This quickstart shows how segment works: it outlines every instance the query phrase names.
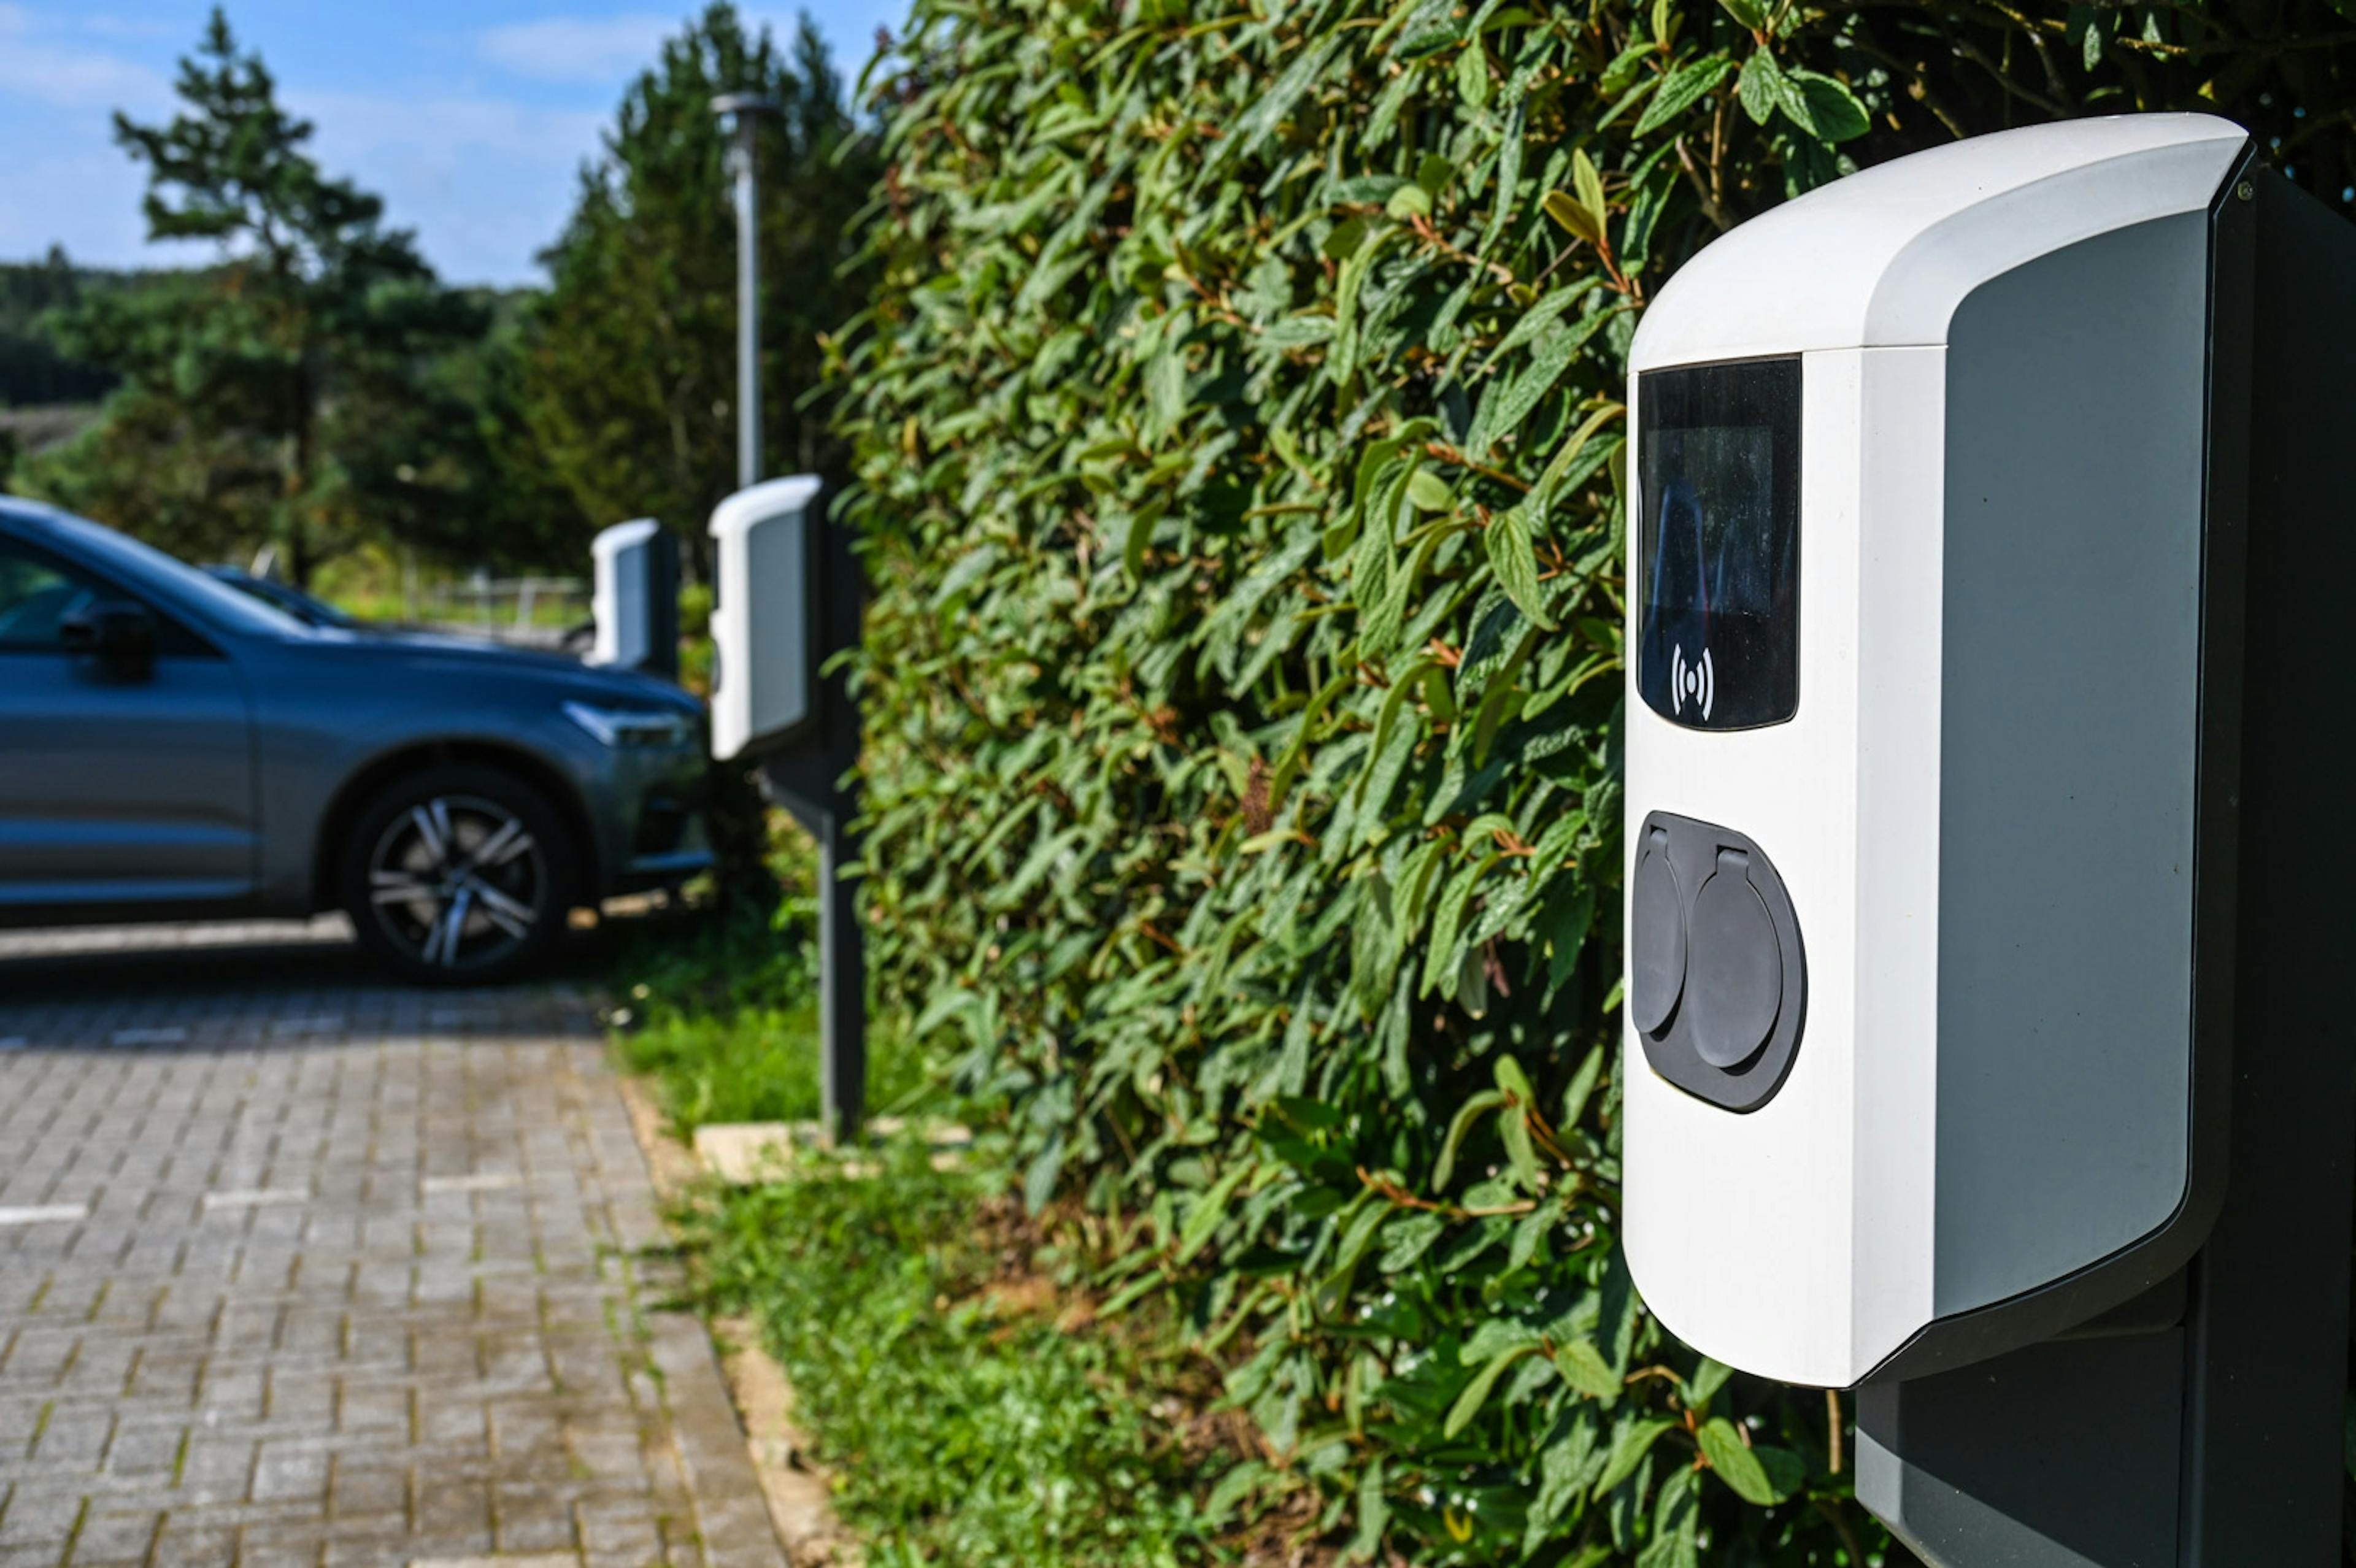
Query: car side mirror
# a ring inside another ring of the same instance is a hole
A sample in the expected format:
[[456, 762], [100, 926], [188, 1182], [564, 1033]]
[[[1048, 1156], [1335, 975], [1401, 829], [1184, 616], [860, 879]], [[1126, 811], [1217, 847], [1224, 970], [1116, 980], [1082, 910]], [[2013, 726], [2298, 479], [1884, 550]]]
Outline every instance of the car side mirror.
[[129, 600], [99, 600], [66, 615], [59, 624], [60, 645], [69, 653], [93, 659], [109, 673], [123, 679], [145, 679], [152, 673], [158, 643], [155, 621], [145, 606]]

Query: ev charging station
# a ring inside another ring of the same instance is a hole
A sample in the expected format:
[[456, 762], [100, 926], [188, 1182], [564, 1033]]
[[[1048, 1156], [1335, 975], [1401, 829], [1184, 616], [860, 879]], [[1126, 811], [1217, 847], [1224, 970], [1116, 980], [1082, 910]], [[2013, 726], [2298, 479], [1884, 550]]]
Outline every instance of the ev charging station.
[[1890, 162], [1804, 195], [1726, 234], [1675, 274], [1633, 342], [1626, 794], [1624, 1240], [1636, 1284], [1662, 1323], [1697, 1349], [1755, 1375], [1858, 1392], [1858, 1497], [1939, 1568], [2304, 1568], [2337, 1563], [2356, 1116], [2355, 905], [2341, 896], [2331, 835], [2351, 777], [2340, 630], [2356, 565], [2347, 464], [2356, 416], [2356, 228], [2264, 165], [2241, 128], [2203, 115], [2138, 115], [2011, 130]]
[[640, 670], [675, 680], [678, 675], [679, 620], [679, 557], [677, 539], [652, 518], [640, 518], [605, 528], [594, 539], [592, 611], [595, 636], [588, 663]]
[[715, 545], [712, 747], [716, 761], [757, 760], [767, 792], [790, 810], [819, 843], [822, 1091], [828, 1133], [840, 1141], [854, 1136], [862, 1115], [865, 1078], [863, 945], [856, 917], [856, 884], [840, 873], [859, 853], [851, 826], [859, 804], [849, 776], [858, 759], [859, 722], [843, 672], [825, 667], [833, 655], [857, 645], [865, 581], [845, 529], [828, 524], [825, 489], [817, 476], [802, 475], [753, 484], [722, 501], [708, 526]]

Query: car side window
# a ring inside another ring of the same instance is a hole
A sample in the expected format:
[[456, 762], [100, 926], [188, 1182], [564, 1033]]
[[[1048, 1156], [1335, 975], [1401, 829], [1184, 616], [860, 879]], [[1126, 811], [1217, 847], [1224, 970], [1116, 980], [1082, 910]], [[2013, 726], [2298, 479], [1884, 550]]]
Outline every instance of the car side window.
[[106, 590], [95, 581], [46, 557], [33, 553], [13, 540], [0, 537], [0, 652], [53, 652], [60, 648], [60, 622], [103, 596]]

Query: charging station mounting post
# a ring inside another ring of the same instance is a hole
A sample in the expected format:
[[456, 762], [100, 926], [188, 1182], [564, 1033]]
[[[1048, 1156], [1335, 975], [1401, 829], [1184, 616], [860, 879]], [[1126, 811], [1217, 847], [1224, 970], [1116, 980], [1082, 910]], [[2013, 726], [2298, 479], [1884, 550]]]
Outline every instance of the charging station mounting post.
[[823, 1124], [830, 1139], [845, 1144], [858, 1136], [865, 1099], [863, 948], [856, 917], [856, 882], [842, 874], [859, 853], [851, 824], [859, 809], [855, 785], [847, 782], [858, 757], [858, 720], [842, 673], [818, 674], [827, 657], [857, 643], [864, 577], [845, 537], [826, 524], [822, 486], [809, 477], [764, 483], [760, 360], [759, 212], [756, 144], [761, 122], [781, 112], [777, 101], [754, 92], [716, 96], [711, 106], [729, 132], [739, 260], [739, 491], [714, 512], [715, 602], [714, 753], [723, 759], [758, 754], [766, 789], [809, 831], [819, 846], [819, 996]]

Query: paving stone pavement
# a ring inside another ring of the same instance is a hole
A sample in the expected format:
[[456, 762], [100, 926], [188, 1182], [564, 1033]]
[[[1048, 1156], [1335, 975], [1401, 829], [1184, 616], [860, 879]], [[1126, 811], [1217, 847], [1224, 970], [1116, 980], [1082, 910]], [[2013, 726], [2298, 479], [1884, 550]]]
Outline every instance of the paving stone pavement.
[[428, 992], [386, 985], [329, 928], [70, 937], [0, 934], [0, 1566], [423, 1564], [471, 1568], [768, 1568], [784, 1563], [706, 1336], [693, 1316], [667, 1309], [662, 1225], [594, 1016], [577, 986], [563, 979], [500, 991]]

